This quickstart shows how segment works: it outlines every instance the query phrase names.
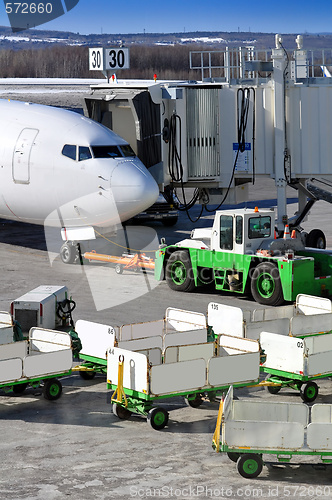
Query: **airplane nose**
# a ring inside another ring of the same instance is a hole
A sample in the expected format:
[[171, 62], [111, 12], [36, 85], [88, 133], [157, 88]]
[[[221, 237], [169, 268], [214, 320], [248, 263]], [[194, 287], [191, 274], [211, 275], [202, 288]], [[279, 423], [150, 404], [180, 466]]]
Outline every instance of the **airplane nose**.
[[156, 200], [159, 194], [158, 185], [152, 176], [140, 161], [139, 159], [134, 160], [129, 160], [119, 161], [117, 167], [113, 170], [111, 178], [111, 188], [121, 221], [130, 218], [151, 206]]

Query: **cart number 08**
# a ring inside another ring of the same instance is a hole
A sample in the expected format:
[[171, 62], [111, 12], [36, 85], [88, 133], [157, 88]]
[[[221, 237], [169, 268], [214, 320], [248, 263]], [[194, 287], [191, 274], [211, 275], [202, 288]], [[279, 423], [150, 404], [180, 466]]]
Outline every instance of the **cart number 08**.
[[303, 342], [299, 342], [301, 341], [297, 342], [297, 347], [299, 348], [303, 348]]

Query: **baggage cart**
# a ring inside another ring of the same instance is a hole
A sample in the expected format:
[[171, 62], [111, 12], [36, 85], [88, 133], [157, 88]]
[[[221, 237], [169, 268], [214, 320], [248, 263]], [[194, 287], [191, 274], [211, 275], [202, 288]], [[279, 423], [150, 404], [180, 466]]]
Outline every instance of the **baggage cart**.
[[278, 308], [257, 309], [253, 311], [246, 311], [236, 307], [211, 302], [208, 307], [208, 324], [215, 334], [225, 333], [259, 340], [265, 360], [261, 365], [261, 371], [267, 374], [268, 390], [271, 394], [277, 394], [282, 387], [290, 387], [300, 391], [300, 395], [305, 402], [312, 402], [316, 399], [319, 389], [315, 380], [322, 378], [330, 377], [332, 373], [332, 323], [332, 304], [329, 299], [298, 294], [295, 305], [282, 306]]
[[[62, 390], [62, 386], [58, 378], [71, 374], [73, 358], [71, 338], [68, 333], [57, 331], [38, 328], [30, 328], [28, 340], [13, 342], [1, 343], [0, 348], [0, 388], [6, 391], [12, 390], [16, 394], [22, 393], [28, 385], [36, 387], [42, 384], [44, 397], [50, 400], [58, 399], [61, 395]], [[2, 330], [0, 326], [0, 335]]]
[[324, 332], [332, 331], [332, 303], [329, 299], [302, 294], [298, 294], [295, 304], [291, 304], [274, 308], [271, 307], [252, 310], [248, 310], [215, 302], [211, 302], [208, 306], [207, 323], [216, 335], [223, 333], [257, 340], [259, 340], [261, 331], [266, 331], [282, 335], [289, 335], [299, 337]]
[[220, 404], [216, 428], [212, 445], [216, 452], [225, 452], [232, 461], [236, 462], [238, 472], [245, 478], [255, 478], [261, 473], [264, 463], [268, 463], [264, 457], [273, 455], [276, 463], [291, 463], [292, 458], [296, 456], [316, 457], [318, 462], [325, 464], [332, 464], [332, 404], [315, 404], [310, 408], [302, 403], [274, 402], [255, 399], [249, 400], [233, 400], [233, 387], [230, 387], [224, 400]]
[[77, 320], [75, 327], [75, 331], [79, 338], [82, 346], [79, 355], [79, 359], [84, 362], [78, 367], [79, 375], [85, 380], [90, 380], [94, 378], [97, 372], [106, 375], [107, 367], [107, 350], [115, 344], [116, 338], [116, 333], [117, 329], [109, 325], [101, 324], [84, 320]]
[[[155, 336], [158, 340], [156, 347], [161, 347], [163, 339], [166, 335], [169, 342], [174, 334], [181, 332], [187, 332], [186, 337], [186, 342], [190, 343], [192, 337], [195, 341], [195, 336], [203, 337], [203, 342], [207, 342], [207, 332], [205, 315], [204, 314], [172, 308], [168, 308], [163, 319], [141, 323], [125, 324], [119, 328], [82, 320], [76, 322], [75, 330], [81, 342], [82, 346], [79, 357], [83, 362], [79, 369], [80, 376], [87, 380], [93, 378], [96, 373], [106, 374], [107, 368], [107, 355], [108, 349], [115, 346], [134, 351], [142, 351], [146, 353], [152, 348], [150, 338]], [[150, 354], [150, 362], [153, 362], [153, 350]], [[148, 350], [144, 349], [148, 345]]]
[[277, 384], [266, 386], [271, 394], [277, 394], [282, 387], [291, 387], [300, 391], [301, 398], [307, 403], [311, 403], [316, 399], [319, 389], [316, 380], [332, 376], [332, 333], [324, 333], [299, 337], [295, 337], [285, 336], [263, 331], [260, 335], [260, 344], [266, 358], [261, 366], [261, 371], [267, 374], [267, 380], [272, 383]]
[[[141, 352], [135, 352], [131, 350], [118, 347], [109, 348], [107, 363], [107, 386], [110, 391], [108, 401], [113, 404], [113, 411], [119, 418], [126, 419], [133, 413], [144, 415], [154, 429], [163, 429], [168, 423], [168, 412], [161, 406], [154, 406], [155, 402], [162, 402], [166, 398], [177, 396], [184, 396], [190, 406], [197, 407], [202, 403], [202, 396], [206, 395], [211, 397], [233, 384], [237, 388], [258, 382], [259, 373], [259, 346], [258, 342], [247, 339], [221, 335], [213, 342], [206, 342], [206, 331], [199, 330], [195, 332], [190, 331], [173, 333], [165, 336], [153, 336], [142, 339]], [[192, 341], [189, 345], [187, 338]], [[139, 342], [138, 338], [135, 343]]]

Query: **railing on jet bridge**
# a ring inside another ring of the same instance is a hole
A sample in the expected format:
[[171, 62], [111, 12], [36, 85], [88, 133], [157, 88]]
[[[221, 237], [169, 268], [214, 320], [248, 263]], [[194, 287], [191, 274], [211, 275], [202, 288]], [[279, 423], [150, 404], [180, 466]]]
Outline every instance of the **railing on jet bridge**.
[[267, 62], [271, 61], [272, 50], [262, 50], [256, 49], [251, 45], [246, 47], [233, 47], [235, 48], [226, 47], [225, 50], [197, 51], [191, 51], [189, 55], [190, 61], [190, 69], [201, 71], [201, 79], [204, 80], [207, 76], [209, 79], [216, 78], [221, 78], [226, 82], [236, 79], [255, 78], [259, 77], [258, 71], [246, 71], [245, 66], [247, 61], [258, 61]]
[[[262, 78], [270, 78], [273, 73], [269, 70], [265, 71], [261, 69], [253, 72], [248, 65], [252, 62], [272, 63], [272, 49], [264, 50], [256, 49], [252, 46], [246, 47], [237, 47], [233, 48], [227, 47], [223, 50], [195, 51], [191, 51], [189, 55], [190, 69], [200, 71], [202, 81], [208, 79], [217, 79], [228, 83], [232, 80], [257, 79]], [[297, 50], [287, 50], [288, 60], [289, 60], [288, 77], [295, 81], [310, 78], [329, 78], [325, 81], [320, 80], [315, 82], [311, 81], [310, 84], [330, 84], [332, 75], [332, 49], [305, 49]]]

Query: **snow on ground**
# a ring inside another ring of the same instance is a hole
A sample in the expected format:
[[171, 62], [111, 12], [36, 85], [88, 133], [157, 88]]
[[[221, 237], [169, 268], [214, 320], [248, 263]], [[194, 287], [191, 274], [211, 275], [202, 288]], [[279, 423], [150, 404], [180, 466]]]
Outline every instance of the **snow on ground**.
[[92, 79], [76, 78], [0, 78], [0, 85], [88, 85], [105, 83], [105, 79]]

